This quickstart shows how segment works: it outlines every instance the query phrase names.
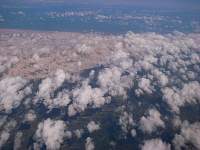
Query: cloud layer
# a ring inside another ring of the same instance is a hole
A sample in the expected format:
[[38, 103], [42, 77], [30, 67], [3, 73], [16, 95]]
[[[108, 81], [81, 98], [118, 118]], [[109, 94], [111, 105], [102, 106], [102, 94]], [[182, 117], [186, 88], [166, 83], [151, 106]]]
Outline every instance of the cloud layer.
[[[60, 149], [71, 148], [78, 143], [86, 149], [91, 150], [97, 146], [117, 147], [121, 141], [129, 139], [134, 140], [137, 147], [145, 150], [158, 149], [169, 150], [170, 148], [181, 149], [182, 147], [189, 149], [192, 147], [199, 149], [199, 121], [198, 114], [200, 99], [200, 77], [200, 54], [199, 50], [200, 34], [185, 34], [178, 32], [171, 34], [165, 34], [145, 33], [137, 34], [130, 32], [124, 35], [78, 34], [80, 33], [50, 33], [23, 32], [21, 33], [3, 34], [5, 39], [10, 39], [5, 43], [15, 45], [14, 49], [3, 43], [2, 49], [7, 48], [7, 51], [0, 51], [1, 54], [10, 56], [11, 51], [15, 54], [19, 60], [17, 61], [10, 60], [2, 64], [7, 69], [3, 69], [0, 78], [0, 118], [0, 147], [8, 146], [10, 141], [13, 141], [16, 149], [24, 148], [22, 143], [28, 143], [25, 136], [33, 142], [26, 147], [38, 149], [45, 147], [48, 149]], [[166, 140], [165, 134], [169, 134], [169, 131], [175, 138]], [[23, 48], [24, 57], [21, 56], [20, 48]], [[30, 133], [22, 132], [21, 130], [29, 131]], [[24, 44], [16, 41], [24, 41]], [[20, 136], [22, 140], [17, 140]], [[98, 143], [102, 141], [102, 145]]]

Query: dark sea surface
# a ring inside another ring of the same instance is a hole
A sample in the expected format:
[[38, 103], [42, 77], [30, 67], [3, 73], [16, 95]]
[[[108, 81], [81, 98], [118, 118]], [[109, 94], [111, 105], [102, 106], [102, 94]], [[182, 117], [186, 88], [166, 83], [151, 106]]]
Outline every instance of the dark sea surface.
[[200, 11], [187, 9], [188, 10], [178, 10], [145, 8], [141, 8], [132, 6], [121, 6], [117, 5], [113, 6], [104, 5], [96, 6], [98, 5], [76, 4], [40, 4], [42, 5], [34, 4], [28, 4], [20, 6], [11, 5], [13, 6], [0, 5], [0, 28], [15, 29], [23, 29], [53, 31], [85, 32], [93, 32], [114, 33], [116, 34], [121, 33], [125, 33], [128, 31], [132, 31], [138, 33], [145, 32], [168, 33], [176, 31], [187, 33], [194, 32], [200, 32]]

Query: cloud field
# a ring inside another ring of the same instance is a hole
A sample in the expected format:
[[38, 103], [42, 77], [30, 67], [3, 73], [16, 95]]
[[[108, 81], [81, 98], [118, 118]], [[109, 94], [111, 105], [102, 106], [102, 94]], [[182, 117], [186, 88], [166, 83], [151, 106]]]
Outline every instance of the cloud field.
[[15, 149], [84, 149], [88, 150], [99, 149], [127, 149], [131, 147], [136, 149], [147, 150], [163, 150], [200, 149], [200, 61], [200, 34], [196, 33], [187, 34], [176, 32], [169, 34], [143, 33], [137, 34], [130, 32], [123, 35], [108, 35], [92, 33], [48, 32], [14, 31], [2, 31], [0, 37], [0, 148]]

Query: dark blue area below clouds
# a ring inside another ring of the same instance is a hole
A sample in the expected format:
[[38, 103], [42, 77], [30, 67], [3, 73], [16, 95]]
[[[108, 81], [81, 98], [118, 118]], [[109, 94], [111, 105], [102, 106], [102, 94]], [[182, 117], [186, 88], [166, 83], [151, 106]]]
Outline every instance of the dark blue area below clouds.
[[121, 6], [109, 6], [101, 5], [103, 6], [91, 5], [61, 5], [57, 4], [39, 5], [33, 4], [31, 5], [26, 5], [26, 7], [9, 7], [1, 6], [0, 13], [0, 28], [21, 29], [41, 30], [54, 31], [60, 31], [83, 32], [90, 32], [119, 33], [124, 33], [128, 31], [139, 32], [150, 32], [167, 33], [175, 31], [186, 32], [200, 32], [200, 14], [198, 10], [193, 10], [185, 11], [173, 9], [158, 9], [135, 7], [131, 6], [127, 7]]

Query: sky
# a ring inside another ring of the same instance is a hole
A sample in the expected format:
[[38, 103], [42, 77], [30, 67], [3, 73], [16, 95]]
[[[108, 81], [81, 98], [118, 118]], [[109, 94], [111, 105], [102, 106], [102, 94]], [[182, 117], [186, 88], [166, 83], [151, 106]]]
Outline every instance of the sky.
[[159, 8], [160, 7], [189, 7], [200, 8], [200, 0], [0, 0], [1, 3], [0, 4], [3, 3], [39, 3], [43, 2], [41, 3], [65, 3], [69, 4], [78, 3], [83, 4], [81, 3], [88, 4], [126, 4], [136, 6], [140, 6], [155, 7]]

